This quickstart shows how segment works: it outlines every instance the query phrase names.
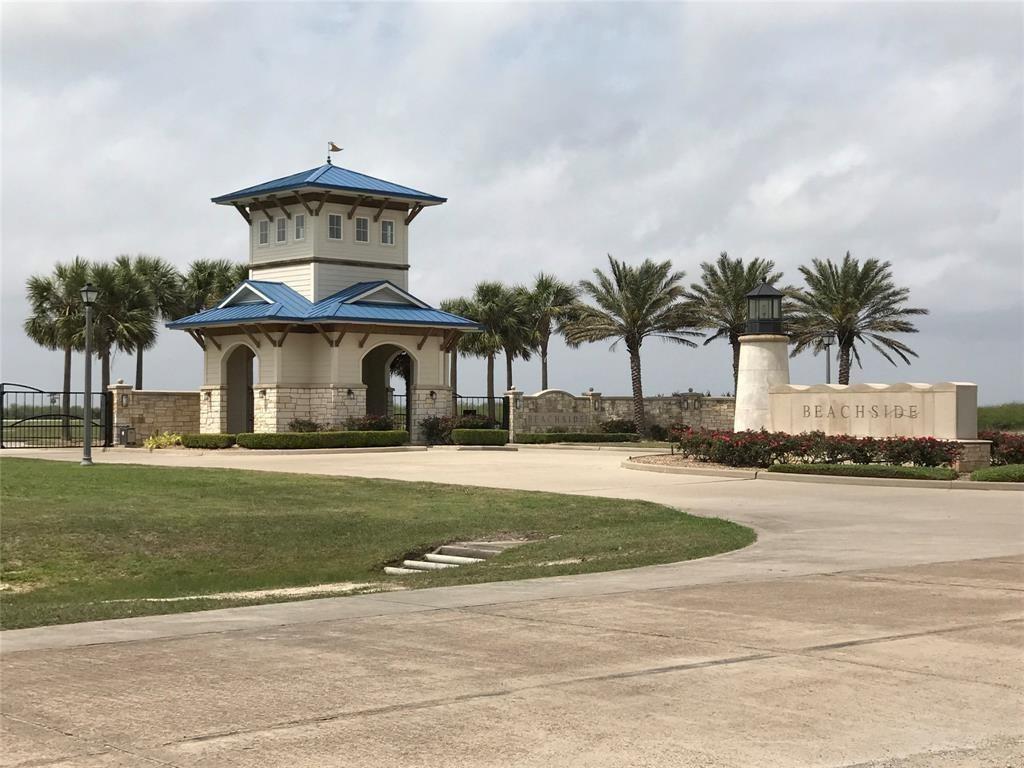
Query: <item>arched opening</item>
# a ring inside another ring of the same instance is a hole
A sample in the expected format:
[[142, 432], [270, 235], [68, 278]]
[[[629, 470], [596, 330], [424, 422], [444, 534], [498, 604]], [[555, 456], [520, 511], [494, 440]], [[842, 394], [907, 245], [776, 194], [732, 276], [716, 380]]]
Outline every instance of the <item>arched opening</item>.
[[362, 380], [366, 387], [366, 415], [381, 416], [391, 419], [396, 429], [404, 429], [411, 432], [413, 421], [412, 388], [415, 381], [415, 360], [408, 351], [394, 344], [385, 344], [373, 349], [365, 355], [362, 361]]
[[254, 406], [255, 400], [253, 386], [256, 379], [256, 367], [258, 358], [250, 348], [244, 345], [239, 345], [228, 354], [224, 364], [224, 380], [226, 387], [227, 413], [227, 432], [233, 434], [254, 431]]

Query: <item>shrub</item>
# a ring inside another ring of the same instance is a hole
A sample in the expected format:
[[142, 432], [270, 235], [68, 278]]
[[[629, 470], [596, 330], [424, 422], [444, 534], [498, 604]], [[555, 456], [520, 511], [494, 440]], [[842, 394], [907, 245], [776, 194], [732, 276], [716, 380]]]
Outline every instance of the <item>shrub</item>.
[[496, 421], [485, 415], [477, 414], [471, 414], [458, 417], [454, 420], [454, 429], [493, 429], [498, 426]]
[[840, 435], [828, 436], [821, 432], [794, 435], [778, 432], [720, 432], [676, 427], [672, 432], [682, 455], [698, 461], [716, 463], [728, 466], [767, 467], [782, 463], [826, 464], [851, 464], [864, 465], [877, 463], [933, 467], [951, 463], [957, 459], [963, 447], [955, 441], [943, 441], [932, 438], [877, 438]]
[[349, 417], [345, 422], [345, 429], [349, 431], [394, 431], [393, 420], [386, 416], [374, 415], [366, 415], [359, 417]]
[[564, 434], [568, 433], [568, 429], [566, 426], [558, 425], [546, 427], [544, 431], [549, 434]]
[[457, 445], [505, 445], [508, 441], [508, 431], [499, 429], [469, 429], [457, 428], [452, 430], [451, 435], [452, 442]]
[[1017, 482], [1024, 483], [1024, 464], [1007, 464], [1009, 465], [996, 466], [979, 469], [971, 473], [970, 479], [974, 481], [1001, 482]]
[[366, 431], [324, 432], [304, 433], [241, 433], [236, 436], [236, 441], [239, 446], [251, 449], [314, 449], [397, 446], [409, 442], [409, 432], [394, 430], [388, 431], [372, 430]]
[[984, 431], [979, 433], [979, 439], [992, 441], [991, 452], [991, 461], [994, 466], [1020, 464], [1024, 464], [1024, 434], [996, 431]]
[[993, 406], [982, 406], [977, 409], [978, 423], [979, 430], [989, 431], [1002, 430], [1024, 430], [1024, 402], [1011, 402]]
[[294, 419], [288, 423], [288, 430], [292, 432], [306, 433], [311, 432], [327, 431], [325, 426], [311, 420], [305, 419]]
[[626, 442], [637, 441], [641, 438], [636, 432], [624, 433], [567, 433], [522, 433], [516, 435], [515, 442], [523, 444], [543, 444], [569, 442], [599, 443], [608, 442]]
[[649, 439], [656, 441], [667, 441], [669, 438], [669, 429], [659, 424], [651, 424], [647, 426], [646, 435]]
[[181, 436], [181, 444], [185, 447], [190, 448], [213, 449], [222, 449], [232, 447], [235, 443], [235, 435], [231, 434], [221, 434], [187, 434]]
[[636, 431], [635, 423], [631, 420], [621, 419], [610, 419], [601, 423], [600, 428], [603, 433], [631, 433]]
[[454, 421], [450, 417], [436, 416], [430, 416], [420, 421], [419, 424], [423, 430], [425, 438], [428, 444], [434, 445], [451, 443], [451, 433], [454, 426]]
[[958, 476], [955, 470], [939, 467], [899, 466], [876, 464], [826, 464], [777, 464], [768, 468], [769, 472], [778, 473], [811, 474], [820, 475], [927, 480], [955, 480]]
[[182, 435], [171, 433], [166, 431], [161, 434], [154, 434], [146, 438], [143, 442], [143, 446], [151, 451], [155, 449], [162, 449], [182, 444]]

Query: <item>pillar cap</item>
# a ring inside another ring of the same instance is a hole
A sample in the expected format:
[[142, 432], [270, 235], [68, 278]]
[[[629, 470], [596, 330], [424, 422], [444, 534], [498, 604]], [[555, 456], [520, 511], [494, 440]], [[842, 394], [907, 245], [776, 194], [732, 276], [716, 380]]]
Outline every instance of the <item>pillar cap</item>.
[[781, 342], [788, 343], [790, 340], [789, 336], [781, 334], [746, 334], [739, 336], [740, 343], [751, 342]]

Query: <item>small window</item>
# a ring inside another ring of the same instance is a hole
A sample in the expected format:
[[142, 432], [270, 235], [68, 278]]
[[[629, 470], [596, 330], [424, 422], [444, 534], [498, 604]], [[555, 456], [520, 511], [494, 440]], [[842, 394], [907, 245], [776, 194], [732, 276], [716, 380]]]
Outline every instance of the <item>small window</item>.
[[369, 218], [357, 217], [355, 220], [355, 238], [356, 242], [365, 243], [369, 243]]
[[305, 235], [305, 218], [304, 214], [296, 214], [294, 221], [294, 234], [295, 240], [303, 240]]
[[381, 223], [381, 243], [384, 245], [395, 245], [395, 222], [391, 220], [383, 220]]
[[276, 218], [276, 242], [281, 243], [286, 242], [287, 236], [287, 220], [283, 217]]
[[267, 245], [269, 242], [269, 221], [265, 219], [258, 220], [258, 245]]
[[343, 219], [341, 215], [337, 214], [330, 214], [328, 217], [328, 239], [341, 240], [343, 236]]

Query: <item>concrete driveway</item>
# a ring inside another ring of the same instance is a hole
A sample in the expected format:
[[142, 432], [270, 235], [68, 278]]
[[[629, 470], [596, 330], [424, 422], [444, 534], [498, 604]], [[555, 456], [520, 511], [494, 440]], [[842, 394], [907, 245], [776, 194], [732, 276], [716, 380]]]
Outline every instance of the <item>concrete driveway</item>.
[[[622, 572], [354, 597], [0, 633], [4, 742], [0, 765], [122, 766], [903, 766], [1024, 766], [1024, 494], [993, 491], [874, 488], [651, 474], [620, 469], [622, 452], [532, 449], [515, 453], [435, 451], [414, 453], [325, 455], [110, 451], [98, 460], [212, 466], [439, 481], [657, 501], [753, 525], [761, 538], [752, 548], [705, 560]], [[73, 459], [73, 453], [42, 452], [49, 458]]]

